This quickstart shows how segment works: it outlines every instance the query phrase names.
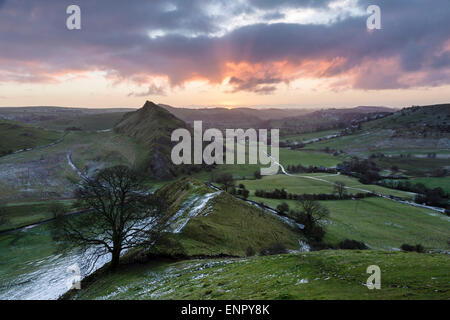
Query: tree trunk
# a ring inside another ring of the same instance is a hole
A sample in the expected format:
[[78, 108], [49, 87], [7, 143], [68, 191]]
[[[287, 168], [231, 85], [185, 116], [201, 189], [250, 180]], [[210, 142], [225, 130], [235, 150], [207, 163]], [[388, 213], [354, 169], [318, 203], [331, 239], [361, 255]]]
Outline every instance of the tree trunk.
[[117, 270], [118, 265], [119, 267], [120, 257], [120, 248], [114, 248], [112, 254], [111, 264], [110, 265], [110, 269], [113, 271]]

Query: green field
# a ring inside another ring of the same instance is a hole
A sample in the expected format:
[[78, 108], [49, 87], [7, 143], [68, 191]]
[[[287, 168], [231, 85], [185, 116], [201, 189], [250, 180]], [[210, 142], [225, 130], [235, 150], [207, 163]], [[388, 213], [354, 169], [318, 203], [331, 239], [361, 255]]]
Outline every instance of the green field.
[[[68, 293], [64, 298], [84, 299], [197, 299], [201, 300], [216, 299], [233, 299], [255, 300], [264, 299], [288, 300], [307, 299], [336, 299], [340, 300], [351, 299], [448, 299], [450, 294], [448, 265], [450, 261], [449, 255], [386, 252], [376, 251], [343, 251], [339, 250], [238, 259], [196, 260], [176, 262], [158, 261], [142, 265], [126, 266], [115, 274], [98, 274], [83, 281], [81, 291]], [[365, 271], [369, 265], [378, 265], [381, 271], [381, 290], [370, 290], [364, 285], [369, 275]]]
[[26, 273], [30, 272], [34, 272], [40, 267], [27, 263], [35, 260], [40, 261], [58, 252], [57, 244], [53, 241], [51, 236], [54, 223], [51, 222], [23, 232], [19, 232], [4, 234], [0, 235], [0, 261], [5, 262], [0, 264], [0, 283], [4, 284], [14, 280]]
[[[74, 201], [72, 200], [55, 200], [53, 201], [50, 200], [46, 201], [33, 202], [11, 203], [0, 206], [0, 231], [18, 228], [53, 218], [50, 208], [52, 203], [61, 203], [66, 207], [68, 211], [72, 211], [71, 206]], [[3, 217], [6, 220], [1, 221]]]
[[[331, 168], [344, 161], [345, 157], [339, 156], [336, 157], [331, 154], [314, 150], [310, 151], [304, 151], [292, 150], [285, 148], [280, 148], [279, 153], [280, 163], [286, 167], [289, 165], [301, 165], [306, 167], [311, 166], [322, 166]], [[235, 179], [253, 179], [253, 175], [255, 171], [259, 171], [261, 167], [269, 167], [267, 166], [244, 164], [233, 164], [231, 165], [223, 164], [217, 166], [213, 171], [213, 173], [209, 172], [200, 172], [193, 175], [194, 177], [203, 181], [210, 181], [212, 176], [218, 176], [225, 173], [231, 173]]]
[[[345, 239], [352, 239], [364, 242], [372, 248], [388, 250], [398, 250], [402, 244], [421, 244], [428, 249], [450, 250], [449, 242], [450, 236], [450, 219], [445, 215], [425, 209], [415, 207], [381, 198], [365, 198], [367, 199], [355, 200], [320, 201], [330, 212], [329, 221], [325, 223], [326, 232], [325, 243], [336, 244]], [[288, 203], [291, 209], [299, 209], [299, 202], [292, 200], [282, 200], [261, 198], [252, 196], [250, 199], [258, 202], [262, 202], [274, 208], [282, 202]]]
[[334, 156], [331, 154], [323, 152], [306, 150], [304, 151], [291, 150], [284, 148], [280, 148], [280, 162], [283, 166], [287, 167], [289, 165], [296, 165], [300, 164], [303, 166], [322, 166], [330, 168], [333, 167], [342, 162], [345, 158], [341, 156]]
[[445, 177], [433, 178], [429, 177], [431, 178], [413, 178], [408, 180], [412, 182], [413, 183], [420, 183], [424, 184], [427, 188], [431, 188], [431, 189], [441, 187], [445, 192], [450, 193], [450, 177]]
[[369, 246], [373, 248], [389, 250], [400, 248], [402, 244], [421, 244], [428, 249], [450, 250], [449, 239], [450, 241], [450, 218], [442, 214], [425, 209], [413, 207], [386, 199], [378, 198], [369, 198], [355, 201], [350, 200], [340, 201], [325, 201], [321, 203], [330, 209], [330, 222], [326, 224], [326, 232], [325, 242], [335, 244], [344, 239], [353, 239], [364, 242]]
[[352, 194], [359, 193], [364, 193], [364, 190], [386, 195], [392, 195], [410, 200], [413, 199], [413, 194], [399, 190], [395, 190], [375, 185], [366, 185], [362, 184], [355, 178], [342, 175], [338, 175], [319, 173], [312, 174], [297, 174], [294, 176], [289, 176], [281, 174], [270, 176], [266, 176], [259, 180], [247, 180], [237, 181], [237, 184], [243, 183], [253, 196], [255, 190], [262, 190], [271, 191], [284, 188], [288, 193], [303, 194], [333, 193], [334, 187], [334, 183], [338, 181], [344, 182], [346, 186], [350, 188], [347, 192]]
[[0, 156], [9, 153], [15, 152], [24, 149], [34, 148], [52, 143], [56, 141], [63, 136], [64, 133], [37, 128], [31, 126], [16, 122], [5, 120], [0, 120], [0, 136], [7, 137], [0, 141]]
[[89, 131], [105, 130], [113, 128], [116, 123], [124, 116], [126, 112], [105, 112], [105, 113], [81, 115], [79, 116], [73, 116], [67, 119], [61, 118], [56, 120], [48, 121], [43, 121], [37, 124], [41, 126], [46, 127], [53, 129], [63, 130], [70, 127], [74, 128], [78, 128], [82, 130]]
[[[444, 215], [425, 209], [415, 207], [383, 198], [374, 197], [358, 200], [321, 201], [331, 212], [329, 221], [326, 225], [327, 232], [326, 241], [332, 244], [336, 244], [340, 241], [347, 238], [363, 241], [373, 248], [390, 250], [394, 248], [398, 248], [404, 243], [420, 243], [428, 248], [445, 250], [449, 249], [448, 241], [450, 237], [449, 228], [450, 219]], [[339, 175], [308, 174], [300, 178], [283, 175], [269, 176], [259, 180], [243, 180], [236, 183], [245, 185], [250, 192], [250, 199], [264, 203], [274, 208], [280, 203], [287, 202], [293, 210], [298, 207], [298, 202], [291, 200], [284, 200], [261, 198], [254, 196], [256, 189], [270, 191], [283, 188], [288, 192], [296, 194], [304, 194], [333, 193], [333, 185], [325, 182], [306, 178], [313, 177], [325, 180], [329, 182], [342, 181], [348, 186], [357, 189], [350, 189], [349, 193], [358, 193], [362, 189], [388, 195], [390, 194], [407, 199], [411, 199], [411, 194], [402, 191], [389, 189], [378, 186], [360, 184], [355, 178]]]

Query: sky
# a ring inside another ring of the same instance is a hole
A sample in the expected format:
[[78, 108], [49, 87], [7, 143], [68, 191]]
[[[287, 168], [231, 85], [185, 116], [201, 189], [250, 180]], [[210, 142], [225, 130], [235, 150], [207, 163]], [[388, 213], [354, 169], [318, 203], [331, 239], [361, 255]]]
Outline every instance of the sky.
[[[397, 107], [443, 103], [450, 102], [450, 0], [228, 0], [129, 0], [125, 1], [89, 0], [0, 0], [0, 106], [130, 107], [139, 107], [147, 100], [179, 107], [245, 106], [260, 107], [352, 107], [360, 105], [392, 106]], [[81, 30], [70, 30], [66, 27], [67, 7], [74, 4], [81, 8]], [[381, 8], [381, 30], [368, 30], [366, 23], [370, 15], [366, 10], [372, 4]]]

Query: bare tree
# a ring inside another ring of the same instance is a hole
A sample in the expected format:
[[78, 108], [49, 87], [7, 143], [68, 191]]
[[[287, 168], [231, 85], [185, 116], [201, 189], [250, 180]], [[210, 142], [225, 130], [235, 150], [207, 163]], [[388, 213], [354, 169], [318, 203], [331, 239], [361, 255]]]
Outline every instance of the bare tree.
[[301, 222], [306, 226], [304, 227], [309, 228], [321, 222], [329, 216], [329, 211], [326, 207], [322, 206], [319, 202], [311, 200], [300, 200], [300, 216]]
[[145, 246], [154, 243], [165, 227], [165, 211], [162, 202], [153, 195], [143, 191], [142, 180], [132, 170], [125, 166], [116, 166], [116, 167], [104, 169], [97, 174], [94, 179], [85, 179], [76, 192], [76, 197], [78, 201], [78, 206], [91, 209], [89, 213], [83, 214], [73, 219], [67, 219], [64, 228], [65, 238], [71, 243], [84, 249], [88, 257], [92, 267], [102, 255], [111, 254], [111, 260], [110, 269], [115, 270], [119, 264], [121, 252], [139, 246]]
[[280, 204], [276, 207], [278, 213], [283, 214], [287, 214], [289, 211], [289, 205], [285, 202], [284, 202]]
[[232, 174], [228, 173], [225, 173], [218, 177], [216, 181], [221, 184], [226, 192], [228, 192], [229, 189], [234, 187], [235, 186], [234, 181]]
[[336, 181], [334, 185], [334, 192], [337, 193], [340, 199], [344, 199], [342, 198], [346, 195], [347, 191], [345, 183], [340, 181]]
[[53, 218], [56, 219], [63, 215], [65, 213], [66, 209], [66, 207], [62, 204], [59, 202], [54, 202], [50, 204], [50, 208], [49, 209], [51, 213]]

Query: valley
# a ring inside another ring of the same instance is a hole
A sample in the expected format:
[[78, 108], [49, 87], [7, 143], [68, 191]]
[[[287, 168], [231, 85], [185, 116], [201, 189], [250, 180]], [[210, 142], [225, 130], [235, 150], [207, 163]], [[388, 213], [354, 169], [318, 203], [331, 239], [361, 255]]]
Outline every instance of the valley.
[[[343, 111], [333, 109], [299, 114], [285, 110], [281, 111], [190, 109], [183, 110], [147, 102], [141, 110], [107, 110], [104, 118], [98, 110], [83, 114], [73, 109], [73, 117], [64, 122], [45, 118], [42, 112], [56, 109], [27, 109], [27, 118], [0, 109], [0, 117], [7, 119], [1, 127], [11, 138], [0, 144], [0, 150], [8, 150], [0, 159], [0, 293], [0, 299], [55, 299], [60, 298], [95, 299], [444, 299], [449, 297], [450, 220], [449, 216], [450, 164], [449, 105], [416, 107], [399, 110], [364, 107]], [[108, 256], [93, 264], [76, 249], [67, 247], [56, 235], [61, 229], [60, 220], [54, 212], [55, 203], [63, 206], [63, 219], [76, 219], [75, 190], [86, 177], [93, 177], [102, 169], [123, 164], [138, 171], [145, 181], [145, 191], [164, 200], [169, 226], [152, 247], [135, 248], [122, 254], [120, 270], [114, 274], [108, 273]], [[170, 159], [170, 133], [177, 128], [191, 129], [190, 122], [198, 117], [209, 121], [207, 127], [215, 127], [218, 113], [224, 118], [222, 129], [232, 122], [242, 128], [263, 126], [269, 123], [271, 128], [280, 128], [280, 172], [271, 176], [258, 176], [260, 165], [203, 165], [175, 166]], [[296, 215], [302, 197], [312, 198], [329, 211], [329, 215], [319, 223], [325, 234], [320, 241], [311, 239]], [[82, 264], [82, 291], [65, 291], [66, 268], [75, 263]], [[383, 291], [369, 291], [364, 285], [367, 278], [365, 267], [378, 264], [383, 270]], [[365, 244], [366, 251], [340, 247], [346, 239]], [[404, 244], [424, 246], [423, 253], [405, 252], [402, 248]], [[277, 208], [285, 202], [290, 210], [282, 212]], [[273, 210], [250, 203], [246, 200], [266, 205]], [[336, 184], [342, 185], [340, 196]], [[231, 184], [227, 188], [225, 176]], [[300, 126], [309, 121], [311, 126]]]

